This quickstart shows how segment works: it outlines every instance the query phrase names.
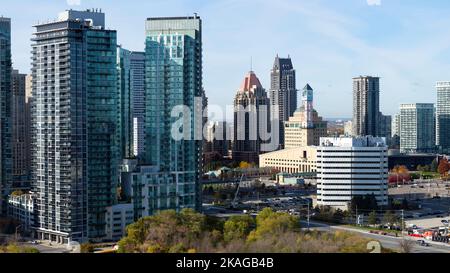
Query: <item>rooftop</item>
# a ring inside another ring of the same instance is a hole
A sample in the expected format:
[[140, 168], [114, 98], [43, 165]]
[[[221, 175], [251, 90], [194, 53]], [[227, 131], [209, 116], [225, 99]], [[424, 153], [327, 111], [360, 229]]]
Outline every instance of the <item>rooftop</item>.
[[254, 72], [252, 71], [250, 71], [246, 76], [243, 81], [240, 87], [239, 91], [242, 92], [247, 91], [251, 91], [252, 88], [256, 86], [257, 87], [262, 88], [262, 86], [258, 78]]
[[364, 136], [360, 137], [335, 137], [337, 138], [330, 137], [320, 138], [320, 147], [387, 147], [385, 138], [380, 137]]

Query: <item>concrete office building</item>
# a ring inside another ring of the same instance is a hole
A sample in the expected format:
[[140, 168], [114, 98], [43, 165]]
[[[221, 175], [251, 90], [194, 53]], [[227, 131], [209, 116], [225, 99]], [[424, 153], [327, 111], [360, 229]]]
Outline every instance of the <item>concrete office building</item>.
[[437, 92], [436, 118], [436, 145], [441, 153], [450, 154], [450, 82], [437, 82], [436, 86]]
[[[187, 17], [176, 17], [148, 18], [146, 23], [145, 78], [146, 89], [145, 122], [145, 154], [143, 158], [144, 164], [154, 167], [153, 172], [163, 177], [174, 178], [174, 181], [160, 181], [172, 187], [170, 192], [152, 192], [152, 197], [159, 203], [164, 204], [163, 208], [180, 209], [187, 208], [202, 209], [200, 177], [202, 168], [202, 148], [203, 142], [202, 131], [198, 132], [197, 128], [201, 128], [203, 124], [202, 110], [204, 102], [202, 70], [202, 20], [196, 15]], [[171, 112], [175, 106], [183, 106], [187, 106], [190, 111], [189, 116], [184, 116], [183, 124], [190, 128], [183, 131], [190, 134], [179, 139], [172, 135], [172, 127], [175, 122], [179, 121], [179, 117], [172, 117]]]
[[7, 214], [7, 196], [9, 195], [12, 185], [12, 167], [13, 165], [12, 158], [12, 93], [11, 76], [12, 72], [11, 49], [11, 20], [8, 18], [0, 17], [0, 118], [1, 116], [0, 123], [0, 216]]
[[317, 147], [313, 146], [306, 147], [300, 147], [276, 151], [260, 155], [259, 158], [259, 164], [262, 169], [268, 167], [273, 168], [281, 172], [292, 174], [315, 173], [317, 169], [316, 167], [317, 161], [316, 157]]
[[294, 113], [297, 109], [297, 100], [296, 77], [296, 71], [295, 71], [290, 57], [286, 58], [281, 58], [277, 55], [275, 59], [273, 67], [271, 71], [271, 87], [269, 93], [271, 109], [271, 114], [272, 120], [279, 120], [279, 133], [280, 148], [284, 148], [284, 122], [288, 120]]
[[413, 104], [401, 104], [400, 109], [400, 149], [401, 153], [430, 153], [435, 152], [435, 131], [434, 104], [426, 103], [417, 103]]
[[145, 150], [144, 145], [145, 147], [145, 52], [131, 52], [130, 59], [130, 64], [131, 72], [130, 70], [132, 96], [133, 112], [133, 155], [139, 157], [143, 156]]
[[126, 227], [134, 222], [134, 211], [132, 203], [126, 203], [124, 204], [119, 204], [109, 207], [107, 206], [105, 219], [106, 223], [106, 227], [105, 231], [107, 240], [112, 241], [118, 241], [122, 239], [122, 238], [126, 236]]
[[346, 210], [349, 204], [354, 196], [362, 196], [374, 194], [380, 206], [384, 206], [388, 205], [388, 149], [385, 143], [385, 139], [368, 136], [366, 137], [322, 138], [321, 143], [317, 150], [317, 204], [320, 206], [329, 206]]
[[261, 132], [268, 132], [270, 113], [269, 99], [265, 90], [254, 72], [250, 71], [244, 79], [234, 99], [234, 125], [233, 150], [232, 154], [233, 160], [238, 162], [243, 161], [251, 163], [257, 163], [259, 154], [263, 153], [262, 148], [263, 141]]
[[327, 137], [327, 122], [322, 119], [318, 114], [318, 113], [313, 107], [313, 90], [308, 83], [303, 90], [302, 97], [302, 105], [284, 125], [285, 129], [284, 131], [285, 135], [285, 149], [309, 146], [315, 145], [319, 145], [319, 141], [321, 137]]
[[33, 123], [33, 191], [36, 197], [35, 212], [35, 230], [39, 239], [63, 243], [73, 241], [84, 242], [88, 240], [100, 241], [106, 239], [105, 222], [106, 208], [116, 204], [120, 155], [117, 141], [118, 135], [117, 116], [117, 50], [116, 31], [106, 29], [104, 13], [94, 10], [81, 11], [69, 10], [60, 14], [58, 20], [37, 25], [33, 40], [32, 84], [33, 100], [32, 115]]

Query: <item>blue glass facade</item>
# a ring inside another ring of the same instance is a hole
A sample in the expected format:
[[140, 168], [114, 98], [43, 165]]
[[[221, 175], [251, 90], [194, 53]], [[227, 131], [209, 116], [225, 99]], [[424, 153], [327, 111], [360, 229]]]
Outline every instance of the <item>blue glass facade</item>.
[[[144, 160], [147, 165], [157, 166], [160, 174], [175, 174], [174, 189], [168, 191], [176, 194], [171, 194], [160, 193], [159, 204], [165, 205], [150, 210], [164, 209], [201, 208], [201, 203], [199, 176], [200, 178], [202, 140], [196, 140], [194, 136], [195, 132], [195, 120], [199, 118], [194, 110], [196, 103], [196, 98], [202, 98], [202, 38], [201, 19], [197, 17], [178, 18], [148, 18], [146, 28], [146, 93], [145, 156]], [[172, 137], [172, 126], [180, 117], [171, 117], [171, 112], [175, 106], [187, 106], [190, 110], [189, 124], [184, 124], [191, 127], [190, 139], [176, 140]]]
[[0, 215], [6, 215], [7, 210], [6, 205], [6, 199], [10, 191], [12, 180], [12, 117], [11, 100], [12, 96], [11, 75], [12, 71], [11, 52], [11, 22], [9, 18], [0, 17]]
[[117, 53], [117, 70], [118, 82], [117, 80], [118, 88], [118, 109], [117, 109], [119, 116], [118, 122], [119, 128], [119, 136], [120, 158], [122, 159], [134, 157], [133, 142], [133, 98], [132, 89], [131, 56], [131, 52], [118, 46]]

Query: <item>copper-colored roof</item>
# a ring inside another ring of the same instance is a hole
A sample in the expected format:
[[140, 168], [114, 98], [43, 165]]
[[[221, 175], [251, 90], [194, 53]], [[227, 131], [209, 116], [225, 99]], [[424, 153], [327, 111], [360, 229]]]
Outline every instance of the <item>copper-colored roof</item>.
[[250, 71], [247, 75], [242, 83], [240, 89], [238, 90], [242, 92], [246, 91], [250, 91], [254, 86], [262, 88], [262, 86], [259, 80], [256, 75], [253, 71]]

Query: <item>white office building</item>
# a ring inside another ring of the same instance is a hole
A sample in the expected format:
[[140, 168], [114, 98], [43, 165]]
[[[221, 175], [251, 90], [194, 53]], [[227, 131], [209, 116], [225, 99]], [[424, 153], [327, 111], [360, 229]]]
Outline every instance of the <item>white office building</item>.
[[385, 138], [367, 136], [365, 137], [321, 138], [321, 143], [317, 150], [317, 205], [322, 206], [329, 206], [346, 210], [353, 197], [359, 195], [364, 196], [374, 194], [380, 206], [388, 206], [388, 149], [386, 145]]

